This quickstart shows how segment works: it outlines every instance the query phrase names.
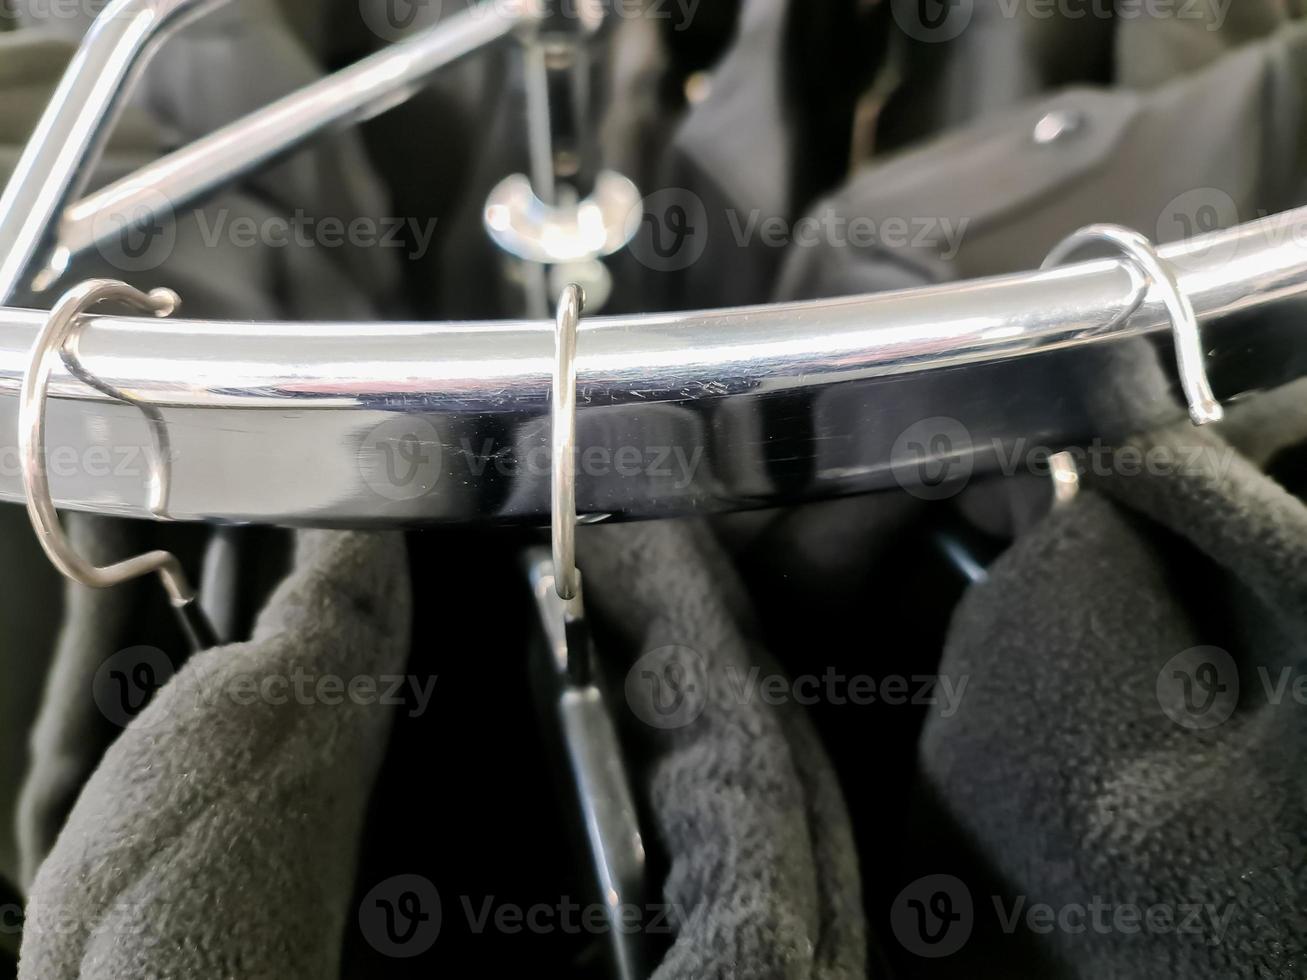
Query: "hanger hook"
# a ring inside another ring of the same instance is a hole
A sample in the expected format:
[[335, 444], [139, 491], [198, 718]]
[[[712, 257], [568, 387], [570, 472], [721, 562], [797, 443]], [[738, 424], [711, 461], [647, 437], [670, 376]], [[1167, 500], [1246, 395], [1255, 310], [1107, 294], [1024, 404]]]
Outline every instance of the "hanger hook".
[[575, 561], [576, 500], [575, 489], [576, 393], [577, 384], [575, 360], [578, 328], [585, 301], [584, 289], [575, 282], [564, 287], [557, 304], [555, 322], [555, 359], [552, 382], [551, 428], [552, 460], [551, 487], [551, 516], [552, 544], [556, 591], [562, 600], [573, 600], [579, 589], [579, 574]]
[[1186, 398], [1192, 423], [1199, 425], [1220, 421], [1224, 415], [1222, 407], [1213, 395], [1205, 368], [1200, 329], [1192, 304], [1180, 286], [1174, 270], [1147, 238], [1134, 230], [1119, 225], [1095, 224], [1078, 230], [1060, 242], [1050, 251], [1041, 268], [1048, 269], [1063, 263], [1074, 253], [1087, 245], [1100, 242], [1112, 245], [1151, 280], [1151, 284], [1158, 288], [1170, 317], [1181, 386]]
[[[173, 553], [155, 549], [106, 566], [93, 566], [76, 553], [61, 527], [49, 488], [45, 448], [45, 405], [56, 354], [65, 354], [65, 345], [75, 338], [84, 323], [79, 314], [105, 301], [117, 301], [160, 317], [168, 316], [180, 306], [179, 296], [170, 289], [160, 288], [145, 293], [116, 280], [92, 279], [73, 287], [56, 302], [32, 347], [21, 390], [19, 413], [20, 460], [28, 513], [40, 544], [54, 566], [66, 577], [89, 587], [107, 588], [151, 572], [157, 572], [174, 608], [190, 609], [196, 596]], [[106, 385], [95, 385], [102, 390], [116, 392]]]

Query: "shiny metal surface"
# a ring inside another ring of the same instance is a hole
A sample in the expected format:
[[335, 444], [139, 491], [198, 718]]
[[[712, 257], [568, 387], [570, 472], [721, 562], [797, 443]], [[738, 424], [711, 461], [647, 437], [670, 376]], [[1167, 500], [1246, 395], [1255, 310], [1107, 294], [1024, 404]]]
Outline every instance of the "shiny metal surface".
[[605, 305], [611, 280], [607, 269], [597, 260], [622, 248], [634, 236], [643, 201], [634, 184], [615, 172], [603, 170], [598, 135], [606, 48], [600, 43], [608, 12], [601, 0], [540, 0], [541, 16], [521, 34], [526, 101], [526, 128], [530, 175], [511, 174], [492, 189], [483, 212], [483, 225], [489, 236], [509, 257], [504, 264], [505, 285], [521, 287], [522, 312], [533, 319], [545, 316], [561, 290], [557, 287], [558, 269], [544, 266], [570, 265], [593, 286], [590, 307], [596, 311]]
[[106, 6], [84, 38], [39, 121], [0, 198], [0, 303], [8, 303], [29, 286], [39, 251], [47, 244], [54, 220], [80, 192], [99, 155], [137, 72], [165, 37], [192, 18], [213, 9], [226, 0], [114, 0]]
[[[55, 568], [68, 579], [92, 588], [107, 588], [156, 572], [195, 650], [205, 649], [214, 644], [216, 637], [176, 556], [165, 550], [146, 551], [102, 567], [92, 564], [79, 555], [63, 531], [48, 487], [45, 431], [46, 390], [56, 357], [75, 360], [74, 343], [84, 311], [104, 302], [116, 302], [156, 316], [168, 316], [178, 307], [178, 296], [164, 287], [147, 294], [114, 280], [88, 280], [66, 293], [51, 311], [32, 348], [21, 391], [19, 413], [19, 442], [22, 478], [27, 500], [27, 508], [38, 542]], [[167, 460], [152, 460], [152, 474], [156, 486], [166, 485]], [[167, 499], [161, 491], [155, 495], [156, 502]], [[152, 407], [146, 413], [156, 422]]]
[[1053, 455], [1049, 458], [1049, 467], [1052, 484], [1053, 507], [1063, 507], [1069, 504], [1078, 496], [1080, 489], [1080, 476], [1076, 461], [1072, 453], [1064, 451]]
[[531, 163], [531, 180], [541, 200], [548, 205], [563, 203], [558, 193], [564, 184], [578, 197], [589, 196], [599, 170], [598, 145], [595, 132], [598, 105], [594, 88], [594, 57], [599, 48], [592, 42], [600, 35], [605, 22], [605, 9], [601, 0], [540, 0], [541, 15], [535, 29], [523, 32], [527, 107], [527, 129]]
[[[943, 418], [954, 442], [946, 462], [963, 475], [1000, 468], [1017, 439], [1059, 448], [1099, 434], [1108, 438], [1159, 414], [1183, 418], [1183, 404], [1162, 391], [1140, 408], [1138, 385], [1116, 381], [1123, 366], [1172, 364], [1152, 348], [1169, 337], [1170, 317], [1155, 288], [1136, 309], [1137, 276], [1127, 261], [1097, 260], [1034, 273], [828, 301], [645, 316], [586, 317], [578, 344], [577, 503], [581, 516], [649, 517], [739, 508], [916, 483], [901, 449]], [[315, 526], [396, 525], [427, 521], [547, 521], [550, 512], [549, 401], [554, 351], [552, 322], [410, 323], [243, 323], [95, 316], [84, 332], [80, 350], [83, 367], [103, 382], [159, 407], [173, 447], [168, 517]], [[1160, 248], [1202, 323], [1208, 374], [1221, 398], [1307, 376], [1301, 297], [1307, 293], [1306, 209]], [[52, 491], [59, 506], [149, 516], [148, 475], [138, 461], [151, 433], [140, 413], [55, 370], [48, 409]], [[3, 308], [0, 312], [0, 431], [15, 433], [17, 398], [28, 350], [44, 319], [39, 312]], [[23, 499], [12, 451], [0, 445], [0, 497]]]
[[643, 910], [646, 896], [646, 855], [637, 812], [616, 727], [601, 687], [589, 679], [577, 683], [576, 660], [594, 657], [587, 634], [580, 648], [575, 635], [564, 631], [568, 604], [559, 598], [552, 560], [540, 548], [527, 554], [527, 572], [544, 633], [543, 656], [536, 661], [535, 686], [542, 710], [561, 745], [572, 795], [579, 809], [596, 897], [604, 906], [609, 928], [605, 931], [612, 976], [622, 980], [642, 980], [651, 974], [644, 930], [630, 929], [630, 913]]
[[95, 566], [81, 558], [63, 532], [48, 488], [44, 414], [48, 382], [55, 362], [80, 325], [79, 316], [90, 307], [111, 300], [157, 316], [168, 316], [177, 308], [178, 298], [168, 289], [157, 289], [147, 295], [125, 284], [109, 280], [90, 280], [71, 290], [55, 305], [32, 347], [20, 394], [19, 437], [22, 475], [28, 512], [39, 543], [56, 569], [67, 578], [93, 588], [106, 588], [156, 571], [174, 605], [189, 601], [194, 595], [175, 556], [165, 551], [155, 551], [128, 558], [108, 566]]
[[1173, 341], [1178, 364], [1180, 385], [1187, 399], [1191, 419], [1195, 425], [1206, 425], [1223, 419], [1223, 409], [1215, 399], [1206, 373], [1204, 349], [1195, 311], [1177, 281], [1174, 271], [1160, 258], [1156, 249], [1146, 237], [1130, 229], [1111, 225], [1091, 225], [1076, 232], [1059, 242], [1046, 258], [1042, 268], [1048, 269], [1064, 263], [1073, 255], [1096, 243], [1107, 243], [1131, 259], [1158, 290], [1172, 320]]
[[576, 364], [577, 334], [585, 297], [579, 286], [570, 283], [563, 291], [558, 302], [555, 323], [555, 358], [551, 397], [551, 460], [552, 466], [551, 503], [552, 557], [558, 598], [566, 601], [578, 597], [579, 575], [575, 560], [576, 497]]
[[172, 217], [170, 213], [300, 145], [327, 128], [354, 125], [411, 97], [430, 73], [497, 40], [536, 19], [541, 13], [535, 0], [486, 0], [404, 41], [395, 44], [236, 121], [191, 144], [156, 161], [69, 206], [58, 223], [57, 240], [45, 278], [60, 274], [74, 256], [150, 217]]
[[501, 249], [523, 260], [544, 264], [578, 263], [610, 255], [622, 248], [635, 236], [643, 213], [643, 201], [637, 188], [628, 178], [611, 171], [601, 171], [595, 179], [592, 194], [580, 200], [548, 205], [534, 193], [530, 180], [525, 175], [510, 175], [492, 189], [483, 212], [483, 222], [487, 234]]

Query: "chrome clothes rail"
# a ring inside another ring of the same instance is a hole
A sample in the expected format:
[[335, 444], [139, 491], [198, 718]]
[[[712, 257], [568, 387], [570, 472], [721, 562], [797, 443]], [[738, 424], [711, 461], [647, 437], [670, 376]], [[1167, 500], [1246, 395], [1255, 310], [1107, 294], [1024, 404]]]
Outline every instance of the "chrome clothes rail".
[[[913, 483], [917, 466], [902, 466], [904, 444], [945, 440], [936, 453], [951, 475], [1000, 467], [1022, 441], [1054, 448], [1142, 424], [1141, 410], [1183, 417], [1183, 400], [1116, 397], [1111, 386], [1119, 371], [1094, 370], [1088, 348], [1115, 353], [1119, 365], [1153, 358], [1153, 340], [1168, 350], [1169, 319], [1158, 295], [1139, 296], [1139, 279], [1124, 262], [1097, 260], [1041, 272], [826, 301], [683, 313], [585, 318], [578, 339], [577, 502], [581, 514], [649, 517], [740, 508]], [[406, 323], [237, 323], [96, 316], [81, 335], [81, 366], [108, 386], [159, 408], [172, 447], [166, 517], [313, 526], [384, 525], [476, 520], [546, 521], [550, 512], [549, 403], [554, 334], [550, 322]], [[1201, 321], [1209, 375], [1223, 399], [1307, 375], [1307, 344], [1296, 306], [1285, 315], [1246, 316], [1307, 293], [1307, 208], [1162, 248]], [[47, 439], [51, 489], [60, 507], [148, 516], [150, 430], [137, 407], [110, 399], [61, 370], [52, 379]], [[0, 431], [14, 432], [22, 371], [44, 313], [4, 308], [0, 318]], [[0, 498], [22, 499], [16, 448], [0, 446]]]

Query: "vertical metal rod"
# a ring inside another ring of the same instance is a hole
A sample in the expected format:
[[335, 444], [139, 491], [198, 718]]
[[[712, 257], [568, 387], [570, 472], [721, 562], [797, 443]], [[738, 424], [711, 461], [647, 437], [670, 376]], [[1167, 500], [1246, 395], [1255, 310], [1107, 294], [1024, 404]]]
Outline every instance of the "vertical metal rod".
[[585, 301], [583, 291], [577, 284], [568, 284], [559, 300], [556, 313], [555, 338], [556, 345], [551, 397], [551, 512], [552, 546], [557, 594], [562, 600], [572, 600], [580, 587], [575, 560], [576, 497], [575, 480], [577, 377], [575, 364], [578, 329]]
[[528, 151], [532, 188], [537, 197], [547, 205], [557, 204], [548, 82], [544, 48], [537, 36], [525, 44], [523, 54], [527, 118]]
[[[547, 207], [567, 206], [590, 194], [598, 171], [594, 129], [587, 46], [603, 25], [604, 9], [596, 0], [540, 0], [539, 21], [523, 37], [523, 62], [531, 191]], [[534, 317], [546, 316], [551, 304], [548, 266], [522, 261], [521, 275], [526, 315]]]

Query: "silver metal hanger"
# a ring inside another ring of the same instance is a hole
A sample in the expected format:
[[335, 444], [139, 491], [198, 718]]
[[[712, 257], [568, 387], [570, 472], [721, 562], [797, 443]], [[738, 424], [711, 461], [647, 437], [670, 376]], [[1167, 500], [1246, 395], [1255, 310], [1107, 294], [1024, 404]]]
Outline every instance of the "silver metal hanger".
[[185, 24], [225, 4], [228, 0], [114, 0], [102, 11], [80, 45], [0, 197], [0, 303], [10, 303], [27, 288], [43, 289], [53, 282], [72, 258], [123, 230], [123, 219], [172, 218], [171, 212], [277, 158], [331, 126], [355, 124], [392, 107], [421, 90], [421, 84], [432, 72], [539, 20], [544, 12], [539, 0], [486, 0], [236, 121], [72, 203], [82, 191], [133, 82], [160, 44]]
[[1181, 387], [1187, 401], [1191, 418], [1195, 425], [1203, 425], [1222, 420], [1223, 410], [1213, 393], [1207, 375], [1201, 335], [1193, 305], [1180, 284], [1175, 270], [1147, 238], [1134, 230], [1117, 225], [1095, 224], [1078, 230], [1053, 247], [1041, 267], [1048, 270], [1062, 264], [1075, 253], [1095, 244], [1108, 244], [1125, 255], [1160, 293], [1161, 299], [1170, 319]]
[[[70, 370], [102, 393], [136, 404], [133, 398], [86, 374], [76, 362], [76, 341], [84, 322], [80, 316], [90, 308], [104, 302], [117, 302], [160, 317], [169, 316], [181, 302], [173, 291], [163, 288], [144, 293], [124, 283], [110, 280], [88, 280], [69, 291], [56, 303], [32, 347], [20, 394], [19, 429], [21, 472], [27, 508], [37, 539], [53, 565], [67, 578], [93, 588], [108, 588], [149, 573], [156, 572], [194, 649], [204, 649], [216, 644], [214, 632], [205, 616], [175, 554], [155, 549], [103, 567], [84, 561], [64, 534], [49, 488], [45, 442], [45, 410], [48, 384], [58, 355]], [[162, 441], [155, 444], [150, 479], [151, 495], [155, 508], [162, 510], [166, 504], [168, 481], [167, 428], [159, 424], [152, 406], [137, 404], [151, 422], [151, 428]]]
[[606, 936], [613, 975], [623, 980], [642, 980], [651, 970], [645, 936], [629, 927], [632, 910], [644, 911], [646, 860], [638, 817], [616, 729], [596, 672], [593, 645], [583, 606], [581, 576], [575, 562], [576, 490], [575, 418], [576, 392], [575, 357], [578, 325], [584, 300], [581, 289], [573, 284], [565, 289], [557, 307], [553, 397], [551, 401], [552, 550], [536, 549], [527, 555], [528, 577], [537, 606], [545, 640], [544, 712], [556, 723], [568, 769], [572, 793], [581, 811], [596, 894], [608, 917]]
[[[1138, 302], [1142, 302], [1149, 289], [1157, 284], [1162, 292], [1162, 301], [1169, 316], [1181, 387], [1188, 401], [1191, 420], [1197, 426], [1221, 420], [1224, 411], [1213, 395], [1206, 371], [1200, 328], [1192, 305], [1179, 285], [1176, 274], [1156, 247], [1142, 235], [1122, 226], [1099, 224], [1086, 227], [1065, 238], [1051, 250], [1043, 265], [1046, 270], [1060, 265], [1077, 252], [1096, 244], [1107, 244], [1122, 252], [1135, 268], [1140, 277], [1137, 287]], [[968, 545], [952, 530], [937, 531], [936, 539], [948, 560], [968, 581], [979, 582], [987, 578], [986, 566], [998, 553], [984, 554]], [[1081, 490], [1081, 477], [1073, 451], [1061, 451], [1050, 455], [1048, 461], [1052, 509], [1062, 509], [1073, 502]]]

